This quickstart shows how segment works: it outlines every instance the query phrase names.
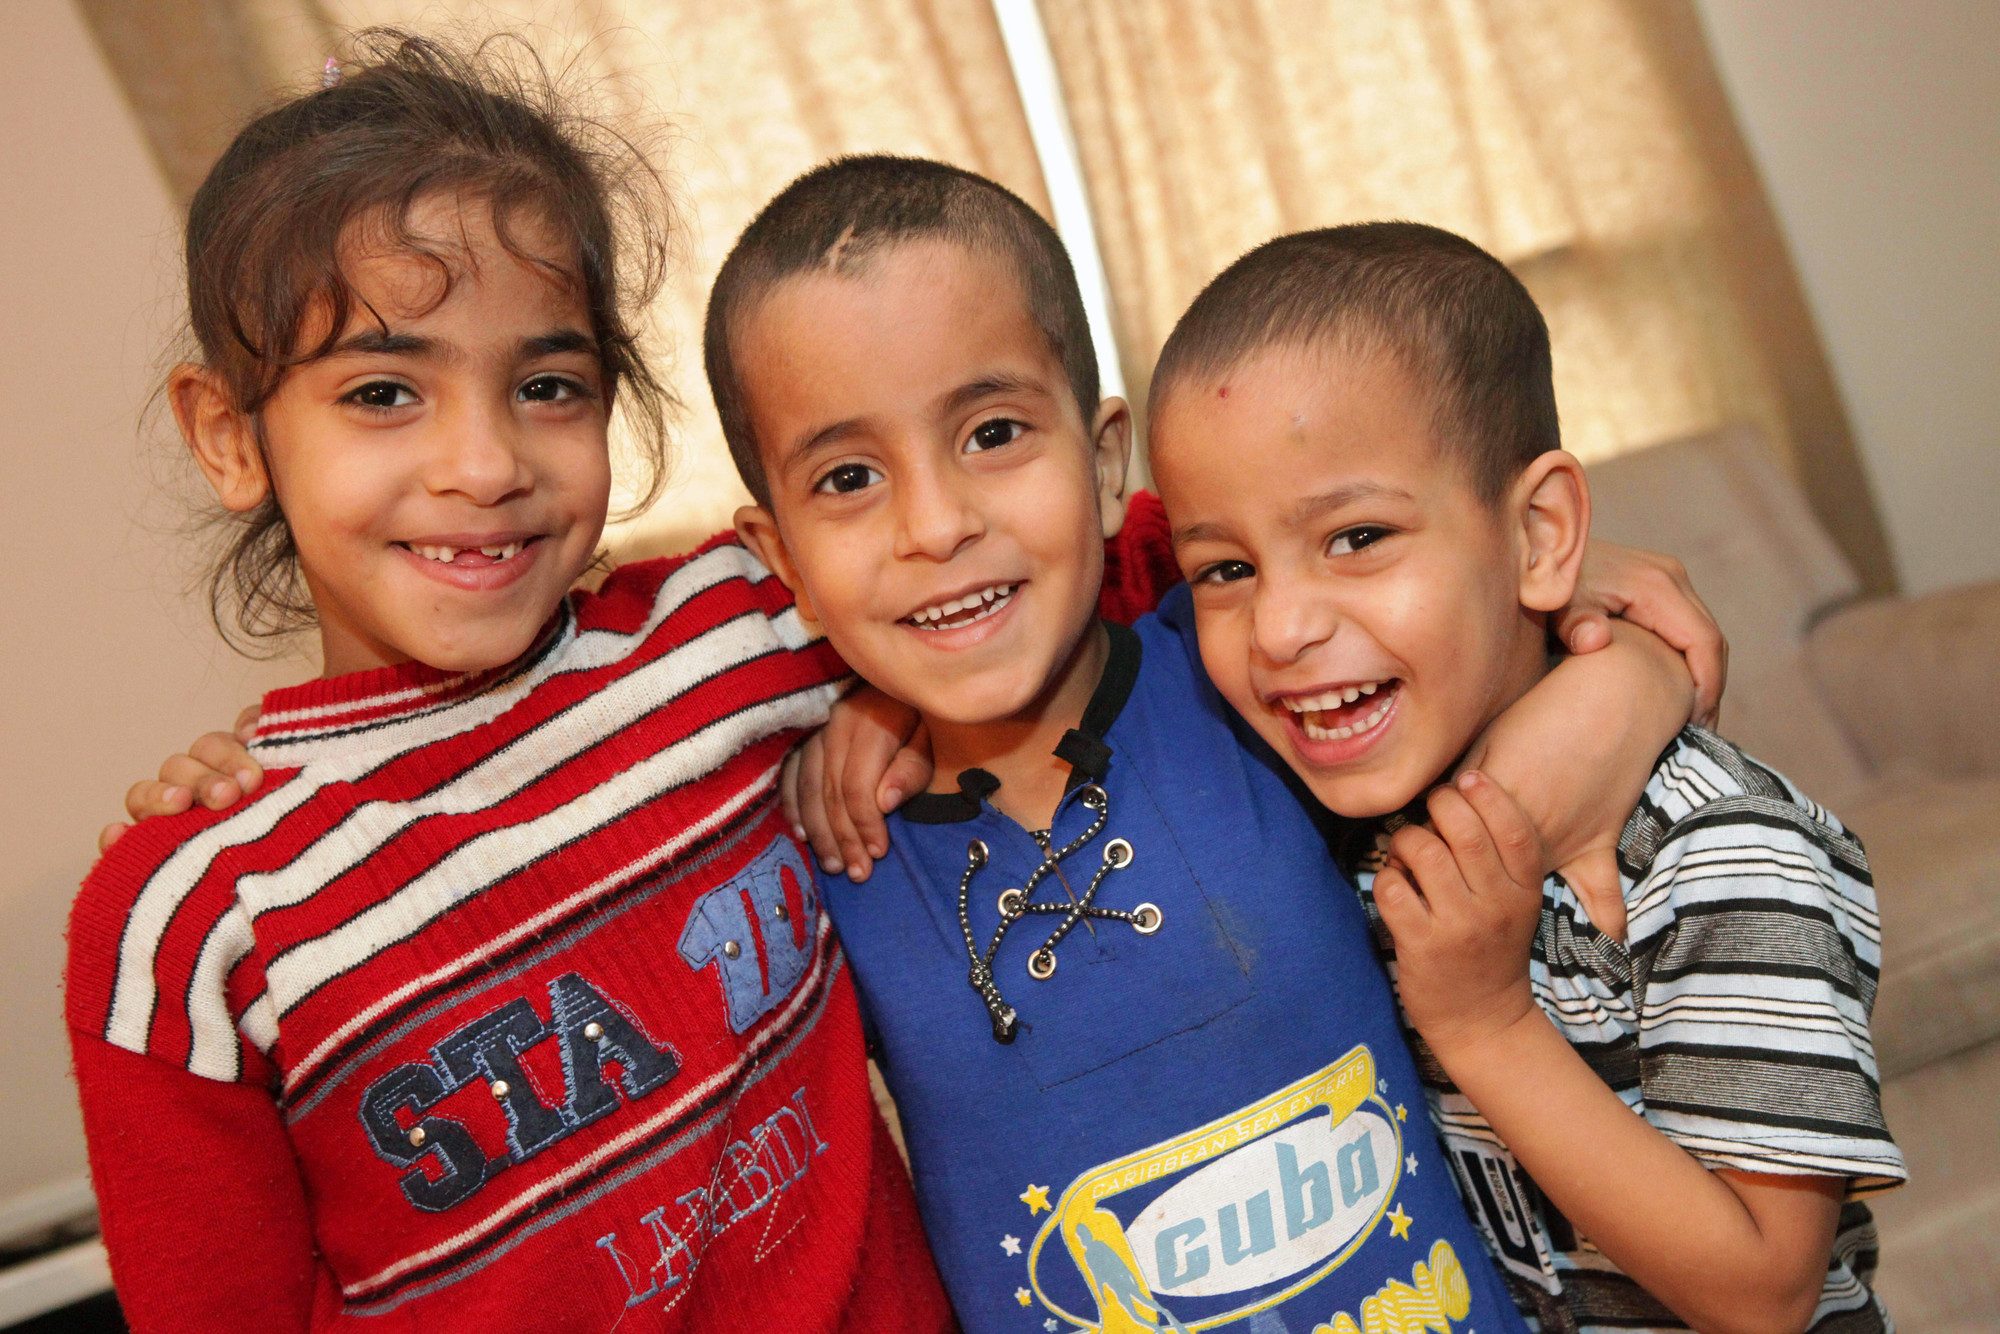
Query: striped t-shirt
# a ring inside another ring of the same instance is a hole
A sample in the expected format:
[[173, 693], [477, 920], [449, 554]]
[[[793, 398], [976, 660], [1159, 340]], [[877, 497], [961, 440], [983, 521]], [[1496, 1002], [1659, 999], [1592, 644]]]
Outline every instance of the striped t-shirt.
[[[1874, 889], [1862, 845], [1836, 818], [1781, 777], [1713, 734], [1690, 726], [1663, 753], [1620, 839], [1618, 861], [1629, 926], [1624, 944], [1596, 929], [1575, 891], [1557, 874], [1545, 880], [1542, 916], [1529, 967], [1535, 998], [1571, 1044], [1632, 1109], [1711, 1169], [1847, 1177], [1850, 1185], [1812, 1332], [1824, 1334], [1887, 1330], [1887, 1315], [1869, 1287], [1877, 1252], [1873, 1221], [1859, 1197], [1894, 1186], [1907, 1174], [1885, 1127], [1868, 1020], [1880, 973], [1880, 934]], [[1525, 1311], [1547, 1331], [1684, 1330], [1688, 1327], [1580, 1236], [1538, 1189], [1411, 1029], [1431, 1108], [1469, 1206]], [[1393, 943], [1374, 908], [1373, 879], [1385, 838], [1358, 860], [1355, 877], [1393, 977]]]

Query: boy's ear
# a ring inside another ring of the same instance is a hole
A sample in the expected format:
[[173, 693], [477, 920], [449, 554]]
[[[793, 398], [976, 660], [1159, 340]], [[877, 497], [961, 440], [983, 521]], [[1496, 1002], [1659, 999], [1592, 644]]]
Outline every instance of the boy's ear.
[[181, 435], [196, 463], [225, 509], [242, 514], [257, 507], [270, 492], [270, 480], [253, 418], [237, 409], [221, 377], [208, 368], [185, 362], [169, 373], [167, 396]]
[[1520, 604], [1534, 611], [1553, 612], [1570, 603], [1579, 577], [1589, 531], [1591, 508], [1587, 481], [1580, 461], [1566, 451], [1557, 450], [1536, 457], [1513, 488], [1511, 511], [1519, 525]]
[[794, 596], [801, 619], [817, 629], [819, 622], [809, 596], [772, 513], [765, 506], [742, 506], [734, 513], [734, 527], [740, 539], [780, 580]]
[[1114, 537], [1122, 527], [1125, 515], [1125, 490], [1132, 444], [1132, 415], [1126, 400], [1116, 397], [1102, 399], [1090, 427], [1093, 459], [1097, 475], [1100, 512], [1104, 539]]

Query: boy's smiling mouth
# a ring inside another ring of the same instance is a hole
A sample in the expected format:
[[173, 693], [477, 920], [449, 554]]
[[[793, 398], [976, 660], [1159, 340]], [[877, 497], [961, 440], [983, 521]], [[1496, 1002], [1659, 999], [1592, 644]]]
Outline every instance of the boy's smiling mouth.
[[1270, 701], [1295, 730], [1297, 738], [1311, 745], [1315, 758], [1327, 762], [1348, 759], [1372, 744], [1383, 725], [1390, 719], [1400, 698], [1401, 678], [1350, 683], [1272, 697]]
[[1002, 583], [986, 586], [917, 610], [903, 618], [903, 622], [919, 630], [931, 632], [962, 629], [998, 614], [1009, 606], [1019, 583]]

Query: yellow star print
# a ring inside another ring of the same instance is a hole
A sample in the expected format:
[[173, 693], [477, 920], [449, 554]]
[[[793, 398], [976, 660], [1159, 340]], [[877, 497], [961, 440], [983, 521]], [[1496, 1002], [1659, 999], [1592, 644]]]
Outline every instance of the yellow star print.
[[1407, 1120], [1407, 1114], [1405, 1105], [1399, 1103], [1394, 1110], [1399, 1123]]
[[1391, 1224], [1392, 1236], [1405, 1239], [1409, 1239], [1409, 1229], [1414, 1220], [1412, 1216], [1408, 1215], [1399, 1203], [1387, 1216]]
[[1041, 1211], [1053, 1209], [1047, 1200], [1048, 1187], [1031, 1184], [1018, 1198], [1030, 1208], [1031, 1218]]
[[1019, 1304], [1025, 1308], [1031, 1304], [1031, 1294], [1029, 1290], [1023, 1287], [1017, 1289], [1014, 1295]]

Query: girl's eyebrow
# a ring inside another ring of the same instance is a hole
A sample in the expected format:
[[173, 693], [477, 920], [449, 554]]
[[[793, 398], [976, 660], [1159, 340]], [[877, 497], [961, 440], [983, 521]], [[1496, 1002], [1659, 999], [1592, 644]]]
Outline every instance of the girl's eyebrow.
[[437, 346], [434, 340], [410, 333], [396, 333], [376, 328], [361, 331], [342, 339], [333, 349], [333, 355], [352, 354], [423, 355], [434, 352]]
[[521, 351], [529, 359], [550, 355], [573, 352], [599, 353], [599, 345], [595, 337], [587, 332], [567, 327], [563, 327], [523, 340]]

